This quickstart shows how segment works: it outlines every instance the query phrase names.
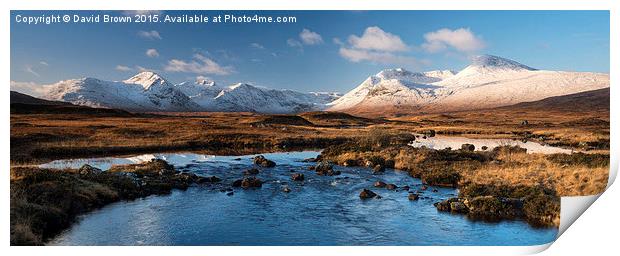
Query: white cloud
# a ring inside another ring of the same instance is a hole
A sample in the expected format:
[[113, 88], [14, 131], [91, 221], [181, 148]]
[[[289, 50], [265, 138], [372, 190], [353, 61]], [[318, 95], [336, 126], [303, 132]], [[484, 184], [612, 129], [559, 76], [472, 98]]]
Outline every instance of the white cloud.
[[152, 39], [162, 39], [162, 38], [158, 31], [154, 30], [150, 30], [152, 31], [138, 31], [137, 35], [143, 38], [148, 39], [154, 40]]
[[321, 35], [305, 28], [300, 32], [299, 37], [304, 44], [309, 45], [313, 45], [322, 44], [323, 40]]
[[291, 47], [296, 48], [303, 51], [303, 46], [301, 42], [295, 39], [291, 38], [290, 37], [287, 41], [287, 45]]
[[405, 66], [417, 66], [423, 63], [412, 56], [403, 55], [410, 49], [398, 36], [384, 31], [378, 27], [367, 27], [362, 36], [350, 35], [346, 43], [342, 42], [339, 38], [334, 38], [333, 42], [340, 46], [339, 53], [342, 57], [352, 62], [358, 63], [366, 61], [374, 63], [402, 65]]
[[49, 66], [49, 64], [48, 63], [44, 61], [41, 61], [38, 63], [44, 66]]
[[358, 49], [371, 50], [390, 52], [408, 51], [409, 47], [403, 42], [399, 36], [383, 31], [381, 28], [374, 26], [366, 28], [366, 29], [361, 37], [354, 35], [350, 35], [348, 39], [349, 44], [354, 48]]
[[205, 74], [222, 75], [228, 75], [234, 72], [234, 69], [230, 66], [222, 66], [211, 59], [204, 56], [200, 54], [194, 54], [192, 60], [187, 61], [176, 59], [170, 60], [164, 68], [164, 70], [173, 72], [177, 72], [192, 73], [201, 75]]
[[159, 57], [159, 54], [157, 50], [155, 49], [148, 49], [145, 54], [149, 57], [153, 58], [158, 57]]
[[50, 85], [42, 85], [32, 82], [24, 82], [10, 81], [10, 90], [12, 91], [16, 91], [33, 96], [40, 96], [46, 93], [49, 89]]
[[460, 52], [474, 52], [483, 49], [485, 45], [484, 41], [479, 37], [472, 33], [472, 31], [468, 28], [461, 28], [454, 30], [444, 28], [436, 31], [430, 32], [424, 35], [426, 42], [422, 44], [422, 48], [431, 53], [439, 52], [448, 49], [450, 47]]
[[251, 43], [250, 46], [257, 49], [261, 49], [262, 50], [266, 48], [262, 45], [258, 43], [254, 42], [255, 43]]
[[133, 69], [127, 66], [121, 65], [117, 65], [115, 68], [116, 70], [124, 72], [128, 72], [133, 70]]

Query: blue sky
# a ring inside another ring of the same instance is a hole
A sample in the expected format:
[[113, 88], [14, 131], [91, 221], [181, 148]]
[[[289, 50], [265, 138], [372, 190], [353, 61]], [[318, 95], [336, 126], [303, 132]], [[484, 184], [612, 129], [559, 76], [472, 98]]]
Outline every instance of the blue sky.
[[123, 80], [144, 69], [153, 70], [175, 83], [205, 76], [222, 84], [248, 82], [265, 87], [306, 91], [334, 91], [345, 92], [355, 87], [367, 77], [385, 68], [403, 67], [413, 71], [444, 69], [460, 70], [468, 64], [470, 56], [483, 53], [506, 57], [539, 69], [579, 71], [609, 72], [609, 11], [245, 11], [241, 12], [217, 11], [162, 11], [159, 15], [201, 14], [212, 17], [221, 14], [276, 16], [296, 16], [296, 23], [247, 24], [172, 24], [168, 23], [94, 24], [65, 23], [46, 25], [30, 25], [16, 22], [16, 15], [29, 16], [60, 14], [102, 14], [121, 15], [121, 12], [29, 11], [11, 11], [11, 88], [36, 94], [40, 85], [79, 77], [94, 77], [106, 80]]

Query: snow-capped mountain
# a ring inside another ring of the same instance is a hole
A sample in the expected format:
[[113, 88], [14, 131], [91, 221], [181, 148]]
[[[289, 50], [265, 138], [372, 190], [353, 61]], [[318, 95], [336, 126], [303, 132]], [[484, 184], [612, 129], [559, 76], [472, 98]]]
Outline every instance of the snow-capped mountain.
[[163, 78], [152, 72], [142, 72], [124, 81], [105, 81], [94, 78], [86, 78], [61, 81], [51, 86], [47, 93], [42, 97], [46, 99], [69, 102], [74, 104], [95, 107], [112, 108], [116, 108], [134, 111], [191, 111], [200, 107], [190, 99], [190, 98], [172, 86]]
[[433, 71], [422, 73], [414, 73], [401, 69], [388, 69], [368, 78], [360, 85], [331, 104], [329, 110], [365, 113], [386, 113], [416, 111], [445, 111], [479, 109], [510, 105], [522, 102], [541, 100], [545, 98], [570, 94], [609, 87], [609, 75], [601, 73], [552, 71], [538, 70], [509, 59], [488, 55], [474, 57], [471, 64], [456, 74], [449, 71]]
[[132, 111], [244, 111], [264, 113], [293, 113], [326, 109], [326, 105], [337, 98], [338, 94], [322, 93], [304, 93], [287, 90], [280, 90], [268, 89], [247, 84], [237, 84], [230, 86], [220, 86], [214, 82], [204, 80], [172, 84], [159, 75], [153, 72], [142, 72], [124, 81], [105, 81], [93, 78], [86, 78], [61, 81], [53, 85], [43, 97], [52, 100], [56, 100], [94, 107], [117, 108]]

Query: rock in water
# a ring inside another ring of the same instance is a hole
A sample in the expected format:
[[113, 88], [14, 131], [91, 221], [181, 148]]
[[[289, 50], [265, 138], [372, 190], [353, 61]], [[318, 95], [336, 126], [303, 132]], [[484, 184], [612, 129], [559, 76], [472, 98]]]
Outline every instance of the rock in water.
[[323, 176], [330, 176], [339, 175], [342, 173], [339, 171], [335, 171], [333, 170], [333, 166], [331, 163], [324, 161], [322, 161], [317, 164], [314, 169], [317, 174]]
[[374, 187], [382, 188], [386, 186], [387, 185], [386, 183], [381, 181], [378, 181], [374, 183]]
[[394, 190], [398, 188], [395, 184], [388, 184], [387, 186], [386, 184], [386, 189], [389, 190]]
[[246, 177], [248, 178], [244, 178], [241, 182], [241, 187], [244, 188], [255, 188], [262, 187], [262, 183], [263, 183], [260, 179], [253, 177]]
[[296, 173], [292, 175], [291, 178], [292, 180], [297, 181], [303, 181], [305, 177], [304, 178], [304, 174], [300, 173]]
[[419, 199], [419, 195], [414, 193], [409, 193], [408, 198], [411, 201], [415, 201]]
[[377, 194], [372, 191], [367, 189], [363, 189], [360, 193], [359, 195], [360, 199], [368, 199], [373, 198], [377, 196]]
[[255, 164], [259, 166], [268, 168], [275, 167], [276, 165], [276, 163], [268, 159], [261, 155], [257, 156], [256, 156], [253, 161], [254, 163]]

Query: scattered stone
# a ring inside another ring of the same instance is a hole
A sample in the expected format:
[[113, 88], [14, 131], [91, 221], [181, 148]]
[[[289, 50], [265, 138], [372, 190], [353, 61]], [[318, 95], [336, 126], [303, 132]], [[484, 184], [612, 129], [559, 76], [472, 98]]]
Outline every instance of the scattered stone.
[[234, 195], [234, 192], [231, 191], [231, 192], [226, 193], [227, 196], [231, 196]]
[[480, 148], [484, 151], [488, 150], [488, 147], [487, 146], [483, 146]]
[[374, 183], [374, 187], [383, 188], [387, 185], [386, 183], [381, 181], [378, 181]]
[[394, 190], [398, 188], [395, 184], [388, 184], [387, 186], [386, 184], [386, 189], [389, 190]]
[[529, 124], [528, 120], [523, 120], [521, 123], [521, 125], [525, 125], [523, 126], [528, 125], [529, 125]]
[[288, 186], [284, 186], [286, 187], [283, 187], [282, 191], [286, 193], [292, 192], [291, 191], [291, 190]]
[[400, 188], [404, 190], [406, 191], [409, 191], [410, 190], [410, 186], [406, 185]]
[[237, 161], [241, 161], [243, 159], [239, 158], [236, 158], [233, 160]]
[[249, 169], [244, 172], [244, 175], [255, 175], [259, 174], [259, 170], [255, 168], [251, 168], [253, 169]]
[[253, 163], [259, 166], [268, 168], [275, 167], [276, 165], [276, 163], [272, 161], [265, 158], [264, 156], [260, 155], [255, 157], [254, 156]]
[[438, 190], [437, 189], [433, 189], [432, 192], [438, 192]]
[[422, 185], [420, 189], [422, 190], [426, 190], [429, 188], [425, 185], [423, 185], [423, 187]]
[[359, 195], [360, 199], [368, 199], [373, 198], [377, 196], [377, 194], [372, 191], [367, 189], [363, 189], [360, 193]]
[[297, 181], [303, 181], [305, 179], [304, 174], [300, 173], [296, 173], [291, 176], [291, 178], [292, 180]]
[[415, 201], [419, 199], [419, 195], [415, 193], [409, 193], [408, 198], [411, 201]]

